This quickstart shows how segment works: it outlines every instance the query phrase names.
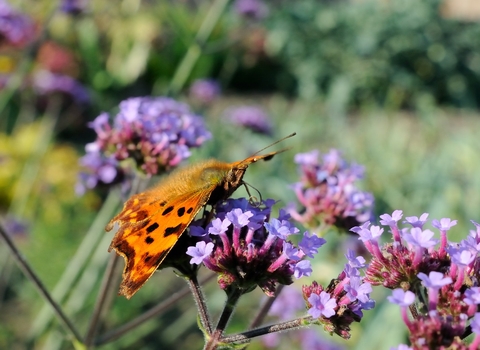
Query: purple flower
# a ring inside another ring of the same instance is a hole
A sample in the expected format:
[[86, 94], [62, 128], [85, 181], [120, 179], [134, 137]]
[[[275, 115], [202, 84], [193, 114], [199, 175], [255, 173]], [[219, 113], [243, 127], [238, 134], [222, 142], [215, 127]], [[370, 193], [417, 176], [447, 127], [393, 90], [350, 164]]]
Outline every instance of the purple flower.
[[298, 279], [304, 276], [310, 276], [312, 272], [312, 269], [310, 261], [306, 260], [302, 260], [295, 264], [294, 276]]
[[272, 125], [269, 117], [261, 108], [254, 106], [240, 106], [242, 107], [231, 108], [226, 111], [227, 118], [234, 124], [244, 127], [253, 131], [257, 133], [269, 135], [272, 133]]
[[465, 291], [465, 296], [464, 300], [466, 304], [471, 305], [476, 305], [480, 304], [480, 287], [471, 287]]
[[432, 220], [432, 226], [440, 230], [448, 231], [449, 229], [457, 224], [457, 220], [452, 220], [449, 218], [442, 218], [440, 221], [436, 220]]
[[448, 249], [452, 262], [457, 265], [461, 267], [465, 267], [469, 265], [473, 262], [476, 257], [476, 253], [472, 253], [470, 250], [461, 248], [455, 249], [457, 248], [450, 248], [452, 249]]
[[208, 230], [208, 233], [214, 235], [219, 235], [225, 233], [231, 224], [230, 220], [227, 217], [223, 220], [217, 218], [211, 222], [211, 225]]
[[368, 302], [369, 298], [369, 293], [373, 292], [370, 284], [365, 282], [363, 284], [361, 278], [353, 277], [348, 284], [346, 284], [344, 288], [347, 293], [347, 297], [352, 302], [358, 299], [359, 301], [364, 303]]
[[13, 238], [22, 238], [27, 237], [30, 230], [29, 225], [24, 221], [18, 219], [12, 216], [8, 216], [3, 218], [2, 223], [8, 235]]
[[[244, 199], [239, 200], [229, 199], [216, 205], [213, 212], [214, 218], [205, 228], [214, 246], [213, 252], [202, 261], [205, 267], [219, 274], [218, 283], [222, 289], [238, 288], [242, 290], [249, 291], [258, 286], [268, 295], [273, 295], [277, 284], [287, 285], [293, 283], [293, 277], [309, 276], [312, 271], [310, 262], [305, 260], [299, 261], [302, 257], [298, 248], [286, 240], [290, 236], [299, 232], [288, 220], [279, 220], [275, 218], [270, 218], [271, 207], [276, 201], [264, 200], [260, 206], [254, 206]], [[255, 225], [250, 224], [255, 219]]]
[[312, 293], [308, 299], [308, 302], [313, 306], [307, 312], [314, 318], [319, 318], [322, 316], [329, 318], [336, 314], [335, 309], [337, 306], [336, 300], [331, 298], [330, 294], [329, 294], [324, 291], [321, 291], [320, 295]]
[[478, 313], [475, 313], [474, 317], [472, 320], [470, 326], [471, 324], [472, 332], [475, 333], [476, 335], [480, 335], [480, 313], [476, 312]]
[[298, 211], [293, 204], [287, 207], [289, 214], [296, 220], [309, 227], [321, 230], [325, 229], [330, 225], [334, 225], [340, 228], [349, 229], [356, 225], [360, 225], [371, 218], [374, 200], [370, 193], [361, 191], [356, 187], [356, 182], [363, 177], [363, 167], [353, 164], [348, 164], [341, 156], [340, 151], [332, 149], [326, 154], [322, 155], [316, 150], [306, 153], [300, 153], [295, 156], [295, 162], [299, 165], [300, 175], [300, 181], [292, 185], [301, 207]]
[[264, 225], [266, 229], [270, 232], [270, 234], [278, 237], [282, 239], [286, 239], [291, 233], [290, 226], [285, 224], [289, 222], [283, 221], [279, 221], [278, 219], [272, 218], [269, 222], [265, 222]]
[[262, 1], [258, 0], [236, 0], [234, 4], [235, 9], [238, 14], [245, 17], [255, 19], [257, 20], [265, 18], [268, 14], [268, 9]]
[[426, 274], [419, 272], [418, 277], [422, 282], [422, 283], [425, 287], [434, 289], [438, 289], [444, 286], [452, 283], [452, 279], [449, 277], [444, 277], [444, 274], [439, 272], [433, 271], [431, 271], [428, 276]]
[[78, 103], [87, 103], [90, 99], [87, 89], [71, 77], [65, 75], [57, 74], [45, 70], [41, 70], [36, 72], [33, 78], [33, 87], [37, 92], [38, 94], [45, 95], [59, 92], [69, 96]]
[[429, 215], [428, 213], [423, 213], [419, 218], [416, 216], [406, 217], [406, 219], [404, 222], [404, 223], [408, 223], [412, 225], [412, 227], [415, 227], [422, 228], [425, 223], [426, 222]]
[[87, 6], [88, 2], [88, 0], [62, 0], [61, 4], [60, 5], [60, 10], [65, 13], [73, 15], [78, 15], [84, 12]]
[[204, 259], [212, 253], [214, 246], [215, 245], [211, 242], [207, 243], [203, 241], [201, 241], [197, 243], [195, 247], [188, 247], [187, 251], [187, 255], [189, 255], [193, 258], [190, 260], [190, 264], [197, 264], [197, 265], [202, 263]]
[[7, 43], [13, 45], [20, 45], [25, 44], [32, 40], [34, 36], [34, 25], [31, 19], [27, 16], [13, 9], [8, 2], [4, 0], [0, 0], [0, 43]]
[[92, 189], [97, 187], [100, 185], [107, 185], [115, 183], [122, 179], [123, 179], [123, 172], [117, 160], [111, 157], [109, 158], [105, 157], [102, 153], [94, 150], [96, 144], [88, 144], [86, 147], [87, 151], [86, 155], [80, 158], [79, 163], [86, 170], [79, 174], [79, 181], [76, 186], [76, 191], [77, 195], [83, 195], [87, 189]]
[[372, 225], [369, 229], [362, 229], [357, 232], [360, 236], [359, 239], [365, 242], [366, 241], [377, 241], [380, 236], [382, 235], [384, 230], [379, 226]]
[[409, 243], [415, 246], [426, 248], [430, 248], [438, 243], [438, 239], [432, 239], [434, 233], [430, 230], [423, 230], [417, 227], [415, 227], [410, 230], [410, 234], [406, 233], [403, 234], [403, 238]]
[[366, 260], [361, 256], [356, 256], [355, 252], [353, 250], [349, 249], [345, 255], [348, 261], [350, 266], [354, 268], [361, 268], [365, 267], [365, 264]]
[[393, 290], [392, 295], [386, 298], [392, 303], [401, 306], [407, 307], [414, 303], [415, 299], [415, 295], [413, 292], [409, 291], [404, 291], [403, 289], [400, 288]]
[[213, 102], [220, 94], [220, 85], [216, 81], [209, 79], [201, 79], [194, 81], [190, 87], [189, 93], [191, 98], [203, 104], [207, 105]]
[[311, 258], [313, 258], [315, 254], [317, 254], [319, 248], [326, 243], [326, 240], [315, 235], [309, 235], [308, 232], [305, 232], [302, 239], [299, 243], [298, 245], [299, 247], [305, 255]]
[[380, 215], [381, 220], [380, 221], [381, 224], [384, 225], [388, 226], [392, 226], [396, 225], [398, 221], [402, 218], [403, 214], [404, 213], [400, 210], [396, 210], [392, 213], [391, 217], [389, 214], [386, 214]]
[[233, 227], [241, 228], [245, 226], [249, 223], [249, 218], [253, 217], [253, 213], [249, 211], [243, 212], [243, 210], [239, 208], [235, 208], [237, 209], [234, 209], [226, 215], [227, 219], [235, 226]]
[[[187, 105], [165, 97], [140, 97], [131, 98], [121, 102], [119, 113], [113, 118], [113, 122], [109, 123], [107, 114], [103, 113], [94, 120], [90, 125], [97, 134], [97, 139], [92, 143], [88, 145], [85, 163], [85, 172], [88, 176], [89, 185], [85, 185], [85, 175], [80, 175], [80, 182], [83, 187], [91, 188], [95, 187], [96, 183], [104, 181], [98, 177], [98, 162], [92, 162], [91, 158], [108, 159], [116, 167], [117, 173], [128, 175], [122, 178], [127, 178], [133, 176], [133, 169], [127, 167], [132, 163], [136, 164], [137, 168], [147, 175], [155, 175], [160, 174], [179, 165], [179, 163], [190, 156], [190, 149], [201, 146], [211, 135], [206, 129], [201, 117], [191, 113]], [[121, 162], [128, 159], [133, 162]]]

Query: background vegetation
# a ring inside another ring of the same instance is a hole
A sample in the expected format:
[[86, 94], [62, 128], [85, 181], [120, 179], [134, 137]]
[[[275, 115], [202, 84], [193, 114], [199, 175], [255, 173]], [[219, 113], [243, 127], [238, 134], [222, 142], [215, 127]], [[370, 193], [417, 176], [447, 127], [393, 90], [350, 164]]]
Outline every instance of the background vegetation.
[[[366, 175], [362, 188], [375, 194], [377, 215], [402, 208], [407, 216], [429, 212], [431, 218], [449, 217], [459, 221], [452, 234], [464, 238], [472, 227], [469, 220], [480, 221], [480, 142], [478, 137], [480, 96], [480, 23], [443, 17], [439, 0], [364, 1], [360, 2], [303, 0], [264, 2], [269, 11], [256, 18], [239, 13], [236, 1], [152, 1], [124, 0], [115, 5], [108, 1], [93, 1], [76, 14], [61, 12], [56, 1], [11, 1], [12, 6], [32, 18], [35, 31], [30, 41], [15, 45], [0, 40], [0, 205], [1, 222], [11, 231], [18, 248], [82, 334], [86, 331], [109, 254], [106, 250], [113, 235], [104, 233], [103, 227], [118, 210], [122, 199], [117, 191], [88, 191], [84, 196], [75, 196], [79, 159], [84, 153], [84, 146], [96, 136], [86, 125], [103, 111], [115, 112], [120, 101], [132, 96], [169, 95], [186, 102], [203, 115], [214, 137], [203, 147], [194, 151], [190, 161], [213, 157], [230, 162], [241, 159], [294, 130], [298, 135], [286, 142], [292, 149], [268, 163], [257, 164], [249, 169], [246, 179], [267, 196], [287, 203], [295, 200], [289, 185], [299, 179], [293, 160], [295, 154], [317, 148], [326, 153], [331, 147], [341, 149], [347, 160], [365, 165]], [[67, 349], [73, 347], [67, 335], [29, 281], [16, 266], [2, 240], [0, 254], [0, 348]], [[141, 326], [101, 349], [197, 349], [203, 338], [196, 325], [196, 309], [188, 296]], [[347, 349], [386, 349], [406, 340], [398, 308], [382, 301], [387, 292], [379, 289], [373, 294], [378, 304], [354, 330], [350, 341], [327, 337]], [[157, 305], [185, 284], [169, 270], [156, 274], [130, 302], [112, 294], [111, 305], [101, 324], [102, 333], [115, 328]], [[226, 116], [227, 108], [244, 105], [259, 105], [269, 116], [274, 129], [269, 136], [233, 126]], [[349, 237], [330, 233], [326, 238], [329, 243], [315, 262], [317, 280], [327, 282], [341, 271], [344, 261], [342, 248]], [[209, 104], [199, 104], [187, 91], [192, 82], [200, 78], [214, 78], [221, 84], [222, 95]], [[80, 84], [78, 90], [40, 89], [35, 80], [44, 71], [72, 77]], [[256, 290], [238, 313], [229, 331], [242, 331], [263, 296]], [[223, 294], [212, 281], [206, 287], [212, 313], [223, 307]], [[250, 348], [261, 349], [266, 345], [257, 340]]]

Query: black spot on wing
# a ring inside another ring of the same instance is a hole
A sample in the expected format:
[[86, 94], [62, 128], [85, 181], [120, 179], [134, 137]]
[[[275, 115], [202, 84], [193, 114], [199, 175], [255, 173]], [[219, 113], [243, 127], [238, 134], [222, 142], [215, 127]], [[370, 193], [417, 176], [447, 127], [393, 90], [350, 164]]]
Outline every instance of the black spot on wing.
[[148, 236], [147, 236], [145, 240], [145, 243], [150, 244], [154, 242], [154, 239], [152, 237]]
[[188, 214], [191, 214], [193, 210], [193, 209], [191, 206], [187, 211]]
[[152, 224], [146, 228], [146, 230], [149, 234], [150, 233], [156, 230], [159, 226], [159, 224], [155, 222], [155, 223]]
[[173, 206], [169, 206], [169, 207], [165, 209], [162, 213], [162, 216], [164, 216], [171, 212], [174, 208]]
[[180, 218], [181, 217], [185, 214], [185, 207], [182, 207], [177, 210], [177, 214]]
[[162, 207], [166, 205], [168, 203], [165, 201], [161, 201], [159, 204], [160, 207]]
[[182, 232], [178, 232], [182, 229], [182, 224], [178, 224], [178, 225], [174, 227], [170, 227], [166, 228], [164, 235], [164, 237], [166, 237], [172, 234], [179, 234]]

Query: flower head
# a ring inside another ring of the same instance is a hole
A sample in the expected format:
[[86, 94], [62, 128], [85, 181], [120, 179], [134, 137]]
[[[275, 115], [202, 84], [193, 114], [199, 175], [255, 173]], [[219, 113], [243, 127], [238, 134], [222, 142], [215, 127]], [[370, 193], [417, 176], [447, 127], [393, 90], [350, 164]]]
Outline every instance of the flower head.
[[78, 15], [85, 11], [86, 8], [88, 3], [88, 0], [62, 0], [60, 6], [60, 10], [65, 13], [68, 14], [74, 15]]
[[25, 44], [32, 40], [34, 35], [34, 26], [32, 20], [27, 16], [13, 9], [8, 2], [4, 0], [0, 0], [0, 43], [6, 43], [12, 45], [20, 45]]
[[215, 81], [211, 79], [201, 79], [194, 81], [190, 87], [189, 94], [192, 99], [202, 104], [207, 105], [213, 102], [220, 94], [220, 85]]
[[210, 254], [204, 255], [195, 250], [199, 246], [191, 247], [188, 254], [199, 261], [201, 256], [203, 265], [219, 274], [218, 281], [221, 288], [226, 290], [237, 288], [245, 292], [252, 291], [257, 285], [268, 295], [273, 295], [276, 284], [290, 285], [294, 276], [298, 278], [304, 275], [309, 275], [312, 270], [309, 261], [300, 259], [304, 256], [292, 243], [287, 241], [290, 236], [298, 233], [298, 229], [292, 226], [289, 221], [270, 218], [271, 207], [276, 201], [265, 201], [259, 206], [253, 206], [243, 199], [239, 200], [229, 199], [216, 205], [214, 213], [215, 218], [206, 226], [205, 230], [209, 235], [200, 239], [208, 241], [207, 245], [212, 244], [213, 249]]
[[340, 152], [335, 149], [324, 155], [320, 155], [317, 149], [307, 153], [303, 153], [295, 155], [295, 161], [298, 165], [301, 173], [299, 182], [292, 185], [302, 207], [297, 211], [292, 205], [287, 208], [292, 217], [309, 227], [320, 228], [330, 225], [349, 229], [354, 226], [359, 225], [370, 219], [373, 207], [373, 197], [370, 193], [361, 191], [356, 186], [356, 182], [363, 177], [363, 168], [354, 164], [350, 165], [342, 158]]
[[236, 0], [234, 4], [235, 9], [238, 14], [245, 17], [254, 19], [259, 20], [257, 19], [262, 19], [268, 15], [268, 9], [265, 4], [260, 0]]
[[228, 109], [226, 112], [227, 117], [229, 121], [236, 125], [244, 127], [253, 131], [254, 132], [268, 135], [272, 133], [272, 124], [269, 117], [260, 107], [254, 106], [242, 106]]
[[86, 88], [70, 76], [54, 73], [44, 70], [39, 70], [33, 77], [33, 89], [40, 95], [45, 95], [55, 93], [61, 93], [70, 97], [78, 103], [87, 103], [90, 99]]
[[[89, 126], [97, 133], [97, 139], [86, 147], [87, 154], [80, 160], [85, 169], [85, 175], [80, 175], [80, 187], [93, 188], [98, 183], [114, 183], [113, 179], [118, 180], [127, 178], [124, 176], [120, 178], [119, 174], [131, 174], [132, 170], [128, 168], [128, 164], [121, 164], [128, 160], [144, 173], [148, 175], [160, 174], [178, 165], [183, 160], [190, 156], [190, 149], [201, 146], [211, 135], [206, 129], [202, 119], [191, 112], [187, 105], [165, 97], [140, 97], [128, 99], [120, 103], [120, 110], [111, 123], [108, 113], [101, 113]], [[100, 175], [105, 173], [106, 166], [110, 176], [106, 179]]]

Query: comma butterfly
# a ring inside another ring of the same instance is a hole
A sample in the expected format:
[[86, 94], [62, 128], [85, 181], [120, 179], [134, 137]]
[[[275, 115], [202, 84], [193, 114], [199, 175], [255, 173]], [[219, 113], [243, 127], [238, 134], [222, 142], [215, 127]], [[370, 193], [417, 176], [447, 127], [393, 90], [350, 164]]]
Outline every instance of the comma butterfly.
[[212, 159], [179, 169], [173, 172], [156, 186], [142, 193], [134, 195], [126, 201], [122, 211], [107, 224], [106, 231], [112, 230], [116, 222], [120, 226], [109, 247], [109, 252], [113, 249], [126, 260], [119, 292], [129, 300], [152, 275], [159, 266], [202, 207], [226, 199], [240, 186], [244, 184], [242, 179], [249, 165], [260, 160], [268, 160], [286, 149], [262, 155], [257, 155], [263, 150], [285, 139], [296, 135], [293, 133], [243, 160], [231, 163], [227, 163]]

